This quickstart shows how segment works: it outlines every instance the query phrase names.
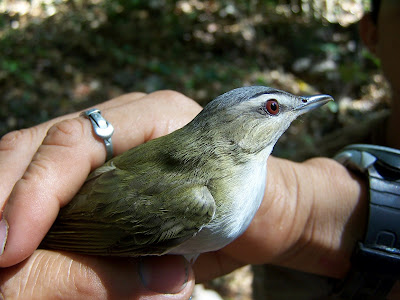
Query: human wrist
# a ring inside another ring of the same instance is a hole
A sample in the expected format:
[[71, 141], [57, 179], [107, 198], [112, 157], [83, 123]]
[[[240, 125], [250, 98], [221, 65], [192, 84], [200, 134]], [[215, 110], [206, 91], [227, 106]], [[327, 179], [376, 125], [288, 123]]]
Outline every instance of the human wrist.
[[336, 278], [344, 277], [350, 266], [350, 258], [357, 241], [363, 237], [367, 219], [367, 202], [366, 183], [363, 178], [358, 177], [336, 162], [329, 159], [317, 158], [296, 165], [292, 168], [296, 174], [297, 198], [297, 204], [305, 213], [298, 214], [296, 223], [302, 228], [302, 232], [298, 239], [283, 256], [279, 258], [279, 264], [309, 272]]

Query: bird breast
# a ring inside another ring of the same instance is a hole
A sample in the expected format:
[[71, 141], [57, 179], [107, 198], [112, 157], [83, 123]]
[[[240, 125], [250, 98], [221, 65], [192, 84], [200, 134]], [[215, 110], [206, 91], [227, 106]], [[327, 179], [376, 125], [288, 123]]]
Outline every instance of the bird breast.
[[[223, 201], [230, 204], [219, 208], [217, 203], [217, 214], [220, 214], [219, 221], [217, 215], [215, 227], [218, 232], [222, 230], [222, 235], [229, 239], [229, 242], [235, 239], [243, 233], [250, 224], [260, 205], [264, 195], [266, 182], [267, 167], [266, 162], [250, 162], [243, 166], [240, 171], [235, 174], [232, 178], [227, 180], [227, 184], [231, 189], [226, 188], [227, 192], [226, 199]], [[210, 227], [215, 225], [210, 223]]]
[[213, 184], [214, 188], [209, 188], [215, 200], [217, 206], [215, 216], [212, 221], [201, 229], [198, 234], [171, 251], [172, 254], [196, 254], [219, 250], [234, 240], [244, 232], [250, 224], [260, 205], [264, 195], [266, 181], [267, 167], [266, 162], [254, 161], [237, 167], [232, 171], [232, 175], [227, 177], [216, 180]]

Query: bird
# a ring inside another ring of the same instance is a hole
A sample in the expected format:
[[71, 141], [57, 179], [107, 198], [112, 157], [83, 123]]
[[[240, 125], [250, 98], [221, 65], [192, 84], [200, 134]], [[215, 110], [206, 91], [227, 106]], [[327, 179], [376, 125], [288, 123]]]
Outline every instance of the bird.
[[332, 100], [330, 95], [296, 96], [284, 91], [264, 86], [250, 86], [233, 89], [219, 96], [209, 103], [193, 120], [183, 127], [166, 135], [137, 146], [110, 160], [90, 174], [79, 191], [68, 204], [61, 209], [54, 223], [39, 248], [68, 251], [91, 255], [131, 257], [171, 254], [183, 255], [192, 262], [202, 253], [219, 250], [237, 238], [248, 228], [262, 201], [266, 185], [267, 160], [279, 138], [297, 117]]

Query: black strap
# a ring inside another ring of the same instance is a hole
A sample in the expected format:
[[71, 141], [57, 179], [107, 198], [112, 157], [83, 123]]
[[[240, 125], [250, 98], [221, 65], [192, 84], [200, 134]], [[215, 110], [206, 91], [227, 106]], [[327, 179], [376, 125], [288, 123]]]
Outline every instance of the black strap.
[[335, 294], [336, 298], [340, 299], [365, 300], [382, 300], [386, 299], [387, 295], [391, 290], [396, 280], [389, 278], [385, 278], [379, 275], [375, 274], [371, 272], [360, 272], [353, 268], [346, 277], [345, 281], [340, 284], [336, 287]]
[[[368, 168], [370, 193], [369, 219], [367, 231], [364, 244], [371, 247], [381, 249], [390, 253], [400, 255], [400, 170], [394, 168], [382, 161], [378, 160]], [[398, 269], [396, 274], [400, 275], [400, 269]]]
[[[376, 162], [368, 168], [370, 194], [369, 217], [367, 231], [364, 241], [358, 244], [352, 256], [352, 269], [345, 280], [336, 290], [336, 295], [341, 299], [385, 299], [392, 288], [397, 279], [400, 279], [400, 170], [392, 165], [387, 163], [392, 161], [394, 157], [387, 158], [388, 153], [373, 153], [377, 158]], [[397, 157], [396, 163], [400, 163], [400, 157]]]

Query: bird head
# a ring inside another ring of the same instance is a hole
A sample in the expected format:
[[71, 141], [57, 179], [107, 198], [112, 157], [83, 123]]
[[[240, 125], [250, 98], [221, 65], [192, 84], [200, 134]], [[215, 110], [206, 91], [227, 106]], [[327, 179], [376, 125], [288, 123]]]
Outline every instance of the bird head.
[[226, 144], [234, 145], [236, 150], [238, 148], [249, 154], [263, 152], [268, 156], [279, 138], [297, 117], [332, 100], [332, 96], [326, 95], [304, 96], [296, 96], [284, 91], [262, 86], [252, 86], [250, 87], [244, 87], [232, 90], [218, 97], [208, 104], [200, 114], [194, 119], [194, 124], [204, 130], [217, 141], [225, 141]]

